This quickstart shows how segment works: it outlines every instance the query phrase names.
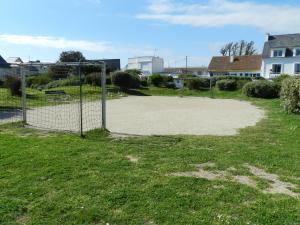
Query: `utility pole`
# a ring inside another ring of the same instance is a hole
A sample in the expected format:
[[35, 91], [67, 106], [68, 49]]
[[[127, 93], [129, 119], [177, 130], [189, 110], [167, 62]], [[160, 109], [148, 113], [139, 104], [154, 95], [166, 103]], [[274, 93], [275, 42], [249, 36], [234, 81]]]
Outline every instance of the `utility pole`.
[[188, 72], [188, 56], [186, 56], [186, 75]]

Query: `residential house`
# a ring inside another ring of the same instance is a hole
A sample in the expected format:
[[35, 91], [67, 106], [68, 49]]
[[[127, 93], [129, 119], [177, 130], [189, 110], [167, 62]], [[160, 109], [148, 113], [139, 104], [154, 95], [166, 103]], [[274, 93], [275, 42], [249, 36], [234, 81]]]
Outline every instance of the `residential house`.
[[14, 65], [19, 65], [23, 63], [23, 60], [19, 57], [10, 57], [5, 61], [9, 64]]
[[23, 60], [19, 57], [10, 57], [5, 61], [9, 64], [10, 64], [11, 69], [11, 73], [16, 75], [20, 75], [21, 73], [20, 65], [23, 64]]
[[267, 34], [264, 46], [262, 57], [262, 73], [264, 78], [270, 79], [275, 77], [281, 74], [300, 75], [300, 34], [273, 35]]
[[169, 74], [178, 74], [176, 75], [183, 74], [188, 74], [198, 76], [208, 76], [209, 74], [207, 70], [207, 67], [187, 67], [189, 68], [181, 67], [169, 67], [164, 69], [164, 73]]
[[10, 65], [1, 57], [1, 54], [0, 57], [0, 79], [3, 79], [5, 76], [10, 75], [11, 71]]
[[217, 75], [225, 76], [229, 76], [227, 75], [234, 76], [256, 77], [260, 77], [261, 75], [262, 56], [260, 55], [251, 55], [249, 56], [219, 56], [213, 57], [209, 65], [208, 70], [211, 76], [219, 76]]
[[164, 61], [162, 58], [154, 56], [144, 56], [140, 57], [130, 58], [128, 60], [128, 64], [126, 68], [127, 69], [137, 69], [142, 71], [143, 75], [147, 76], [156, 73], [160, 73], [164, 71]]

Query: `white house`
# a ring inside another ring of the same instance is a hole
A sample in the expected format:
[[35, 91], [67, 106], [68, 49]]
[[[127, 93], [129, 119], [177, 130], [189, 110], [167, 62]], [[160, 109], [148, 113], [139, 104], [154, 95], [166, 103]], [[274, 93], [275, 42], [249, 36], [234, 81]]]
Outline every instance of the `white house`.
[[143, 75], [150, 75], [156, 73], [160, 73], [164, 71], [164, 61], [162, 58], [153, 56], [143, 56], [141, 57], [129, 58], [128, 61], [127, 69], [137, 69], [142, 71]]
[[267, 34], [263, 52], [262, 57], [262, 76], [268, 79], [273, 78], [281, 74], [300, 75], [300, 34], [275, 35]]
[[19, 65], [23, 63], [22, 59], [19, 57], [10, 57], [5, 61], [9, 64], [15, 65]]

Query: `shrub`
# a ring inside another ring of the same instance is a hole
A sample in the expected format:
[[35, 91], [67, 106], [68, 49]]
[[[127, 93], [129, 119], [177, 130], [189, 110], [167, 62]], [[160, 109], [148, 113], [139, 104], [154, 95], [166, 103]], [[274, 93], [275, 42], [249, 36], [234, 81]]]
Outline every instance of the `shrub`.
[[125, 72], [130, 74], [134, 76], [138, 76], [142, 75], [142, 71], [137, 69], [127, 69], [129, 70], [125, 70]]
[[273, 79], [274, 82], [281, 84], [285, 79], [290, 78], [290, 75], [286, 74], [281, 74], [281, 75]]
[[45, 89], [50, 89], [59, 87], [70, 86], [76, 86], [80, 85], [80, 82], [79, 77], [73, 76], [67, 79], [64, 79], [53, 81], [49, 83], [45, 86]]
[[39, 75], [35, 75], [27, 78], [26, 81], [27, 87], [36, 88], [43, 87], [52, 81], [51, 80], [51, 79], [48, 74], [41, 74]]
[[141, 84], [143, 87], [147, 87], [148, 85], [148, 84], [147, 80], [141, 80]]
[[150, 84], [151, 84], [156, 87], [159, 87], [163, 86], [164, 82], [164, 77], [162, 75], [158, 74], [154, 74], [150, 76], [149, 75], [149, 80]]
[[21, 79], [19, 77], [15, 76], [7, 76], [5, 80], [5, 84], [3, 85], [9, 89], [12, 96], [20, 96], [22, 95], [21, 86], [22, 86]]
[[193, 79], [187, 80], [186, 84], [188, 88], [188, 89], [193, 90], [198, 90], [210, 88], [210, 80], [206, 78], [199, 78], [197, 79]]
[[221, 80], [217, 81], [217, 87], [220, 89], [218, 90], [227, 91], [233, 91], [237, 89], [237, 81], [235, 80]]
[[298, 77], [294, 77], [286, 79], [285, 79], [282, 83], [281, 93], [280, 93], [282, 104], [282, 105], [287, 112], [294, 113], [300, 113], [300, 78]]
[[0, 79], [0, 88], [4, 87], [4, 80]]
[[251, 82], [245, 85], [243, 89], [244, 94], [249, 97], [264, 98], [270, 99], [279, 97], [280, 87], [277, 83], [269, 81], [254, 81], [256, 82]]
[[140, 80], [138, 76], [135, 76], [131, 74], [124, 72], [119, 71], [112, 74], [112, 83], [122, 89], [124, 89], [139, 88], [140, 86]]
[[239, 82], [240, 81], [248, 81], [248, 82], [252, 81], [252, 78], [250, 77], [234, 76], [215, 76], [213, 77], [212, 78], [212, 85], [215, 86], [217, 81], [222, 80], [234, 80]]
[[85, 76], [85, 81], [83, 81], [87, 84], [94, 86], [100, 86], [101, 84], [101, 73], [93, 72], [95, 73], [91, 73]]

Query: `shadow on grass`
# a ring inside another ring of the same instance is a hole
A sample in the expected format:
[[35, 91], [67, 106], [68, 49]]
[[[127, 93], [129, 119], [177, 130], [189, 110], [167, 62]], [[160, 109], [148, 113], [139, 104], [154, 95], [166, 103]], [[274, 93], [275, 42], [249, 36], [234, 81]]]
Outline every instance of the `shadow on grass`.
[[123, 92], [129, 95], [140, 96], [151, 96], [149, 95], [144, 93], [138, 90], [134, 89], [130, 89], [126, 90], [123, 90]]

